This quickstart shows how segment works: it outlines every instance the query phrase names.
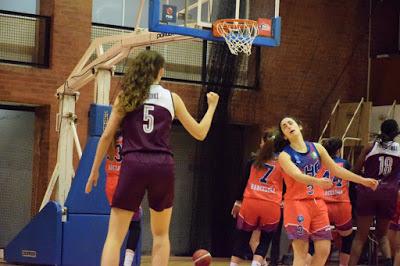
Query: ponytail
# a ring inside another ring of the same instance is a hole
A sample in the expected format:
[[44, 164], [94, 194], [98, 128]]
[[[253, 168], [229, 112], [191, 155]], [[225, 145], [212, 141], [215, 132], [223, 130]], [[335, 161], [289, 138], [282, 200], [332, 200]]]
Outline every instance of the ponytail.
[[261, 148], [257, 151], [255, 161], [254, 163], [255, 167], [259, 169], [264, 167], [264, 162], [270, 160], [274, 157], [275, 150], [274, 141], [277, 135], [277, 130], [272, 128], [264, 131], [262, 137], [263, 144]]

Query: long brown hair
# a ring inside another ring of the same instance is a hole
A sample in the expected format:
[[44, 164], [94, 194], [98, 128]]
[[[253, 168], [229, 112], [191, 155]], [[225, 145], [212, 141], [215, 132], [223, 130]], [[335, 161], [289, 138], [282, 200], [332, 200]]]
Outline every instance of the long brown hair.
[[270, 128], [263, 131], [262, 138], [263, 144], [261, 148], [257, 151], [254, 163], [254, 166], [259, 169], [263, 168], [264, 166], [264, 162], [272, 159], [274, 156], [275, 151], [274, 142], [275, 139], [278, 134], [278, 132], [276, 128]]
[[124, 113], [133, 111], [139, 106], [148, 98], [150, 87], [157, 78], [160, 70], [164, 67], [165, 61], [162, 55], [155, 51], [149, 50], [145, 50], [137, 55], [131, 62], [127, 71], [123, 78], [121, 87], [122, 91], [119, 95], [119, 108]]

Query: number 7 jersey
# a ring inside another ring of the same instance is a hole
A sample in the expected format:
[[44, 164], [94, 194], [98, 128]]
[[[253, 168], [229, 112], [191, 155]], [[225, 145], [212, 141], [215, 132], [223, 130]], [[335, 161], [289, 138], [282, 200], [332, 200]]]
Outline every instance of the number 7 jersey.
[[143, 104], [131, 112], [126, 114], [122, 122], [123, 148], [122, 155], [132, 152], [159, 152], [172, 154], [169, 143], [170, 134], [172, 122], [174, 118], [174, 107], [171, 92], [159, 85], [151, 85], [149, 95]]
[[282, 200], [282, 196], [283, 182], [282, 172], [281, 168], [279, 164], [276, 160], [271, 160], [264, 163], [261, 169], [256, 168], [253, 163], [251, 167], [250, 175], [244, 193], [244, 198], [249, 198], [275, 202], [275, 203], [280, 204]]

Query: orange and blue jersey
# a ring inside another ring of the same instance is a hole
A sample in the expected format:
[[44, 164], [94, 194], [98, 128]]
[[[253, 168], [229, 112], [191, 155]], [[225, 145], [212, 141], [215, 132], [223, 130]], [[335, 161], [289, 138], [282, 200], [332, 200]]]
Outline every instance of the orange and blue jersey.
[[249, 198], [262, 200], [269, 201], [280, 204], [282, 200], [282, 191], [283, 185], [282, 172], [281, 168], [279, 164], [276, 160], [270, 160], [264, 163], [263, 162], [263, 167], [259, 169], [252, 164], [249, 177], [244, 193], [244, 198]]
[[[326, 167], [322, 166], [317, 176], [324, 178], [328, 178], [333, 182], [333, 187], [324, 191], [324, 195], [323, 199], [327, 202], [350, 202], [349, 192], [350, 182], [337, 177], [331, 175], [329, 171]], [[350, 166], [349, 162], [343, 159], [338, 157], [334, 157], [333, 160], [340, 166], [345, 168], [349, 170]]]
[[[318, 151], [314, 143], [310, 142], [305, 142], [308, 150], [304, 153], [298, 152], [296, 151], [288, 145], [282, 150], [290, 156], [292, 162], [300, 169], [302, 173], [318, 178], [317, 175], [320, 169], [321, 164], [320, 160], [320, 156]], [[292, 177], [285, 173], [283, 173], [284, 178], [287, 189], [285, 195], [285, 200], [299, 200], [308, 199], [323, 198], [323, 189], [318, 186], [315, 186], [311, 184], [307, 185], [303, 183], [298, 182]]]

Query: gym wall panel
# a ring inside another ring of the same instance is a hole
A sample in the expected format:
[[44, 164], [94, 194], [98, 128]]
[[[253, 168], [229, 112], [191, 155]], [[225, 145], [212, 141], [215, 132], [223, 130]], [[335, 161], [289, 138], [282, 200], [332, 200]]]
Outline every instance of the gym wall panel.
[[31, 220], [32, 182], [33, 142], [34, 142], [34, 127], [35, 117], [34, 112], [0, 109], [0, 215], [0, 247], [3, 247]]

